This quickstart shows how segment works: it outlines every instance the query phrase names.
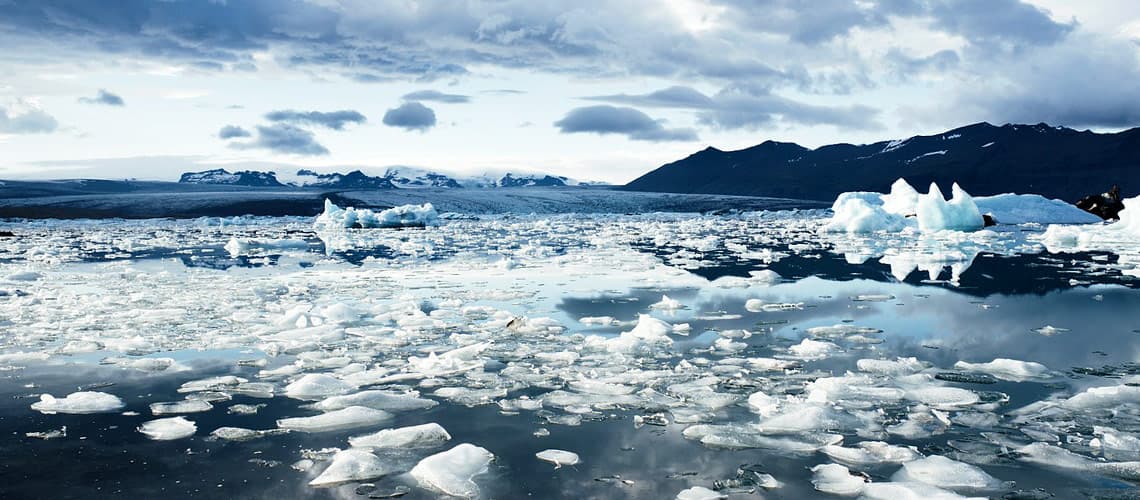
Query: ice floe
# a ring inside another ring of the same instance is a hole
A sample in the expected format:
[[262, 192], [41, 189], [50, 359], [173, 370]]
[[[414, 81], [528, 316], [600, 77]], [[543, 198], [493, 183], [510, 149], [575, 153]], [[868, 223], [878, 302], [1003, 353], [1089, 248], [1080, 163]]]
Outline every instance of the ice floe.
[[317, 217], [316, 222], [317, 227], [338, 228], [351, 228], [355, 227], [374, 228], [421, 227], [439, 224], [439, 214], [430, 203], [419, 205], [404, 205], [376, 212], [371, 210], [351, 207], [340, 208], [329, 200], [325, 200], [324, 212]]
[[116, 396], [108, 393], [89, 391], [73, 392], [62, 399], [46, 394], [41, 395], [39, 400], [31, 405], [32, 409], [45, 414], [53, 414], [57, 413], [76, 414], [108, 413], [118, 411], [125, 406], [123, 400]]
[[308, 484], [315, 487], [327, 487], [354, 481], [361, 481], [375, 479], [396, 472], [388, 462], [367, 451], [358, 449], [349, 449], [338, 452], [334, 455], [330, 464], [321, 474], [312, 480]]
[[391, 429], [384, 429], [372, 434], [357, 436], [349, 438], [349, 442], [353, 447], [370, 448], [425, 448], [439, 446], [448, 441], [452, 438], [443, 427], [436, 423], [418, 425]]
[[474, 481], [475, 477], [487, 471], [488, 466], [495, 456], [485, 449], [468, 443], [462, 443], [449, 450], [432, 455], [421, 460], [409, 473], [426, 489], [449, 495], [468, 498], [478, 496], [479, 488]]
[[195, 434], [197, 427], [195, 423], [183, 417], [168, 417], [145, 422], [138, 427], [138, 431], [153, 440], [174, 440], [189, 437]]
[[307, 432], [326, 432], [373, 426], [388, 422], [393, 418], [392, 414], [385, 411], [359, 406], [352, 406], [311, 417], [294, 417], [277, 420], [277, 424], [280, 428]]

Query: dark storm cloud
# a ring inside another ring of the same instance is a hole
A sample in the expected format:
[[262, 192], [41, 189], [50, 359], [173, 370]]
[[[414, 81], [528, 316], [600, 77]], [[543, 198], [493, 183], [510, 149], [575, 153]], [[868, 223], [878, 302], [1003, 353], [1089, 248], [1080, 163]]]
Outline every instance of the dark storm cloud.
[[330, 112], [285, 110], [278, 110], [266, 114], [265, 118], [270, 121], [296, 124], [317, 125], [336, 130], [343, 130], [347, 124], [358, 124], [366, 122], [365, 115], [353, 110], [342, 110]]
[[389, 126], [402, 128], [410, 130], [426, 131], [436, 125], [436, 115], [432, 109], [418, 102], [406, 102], [395, 108], [387, 110], [383, 118], [383, 123]]
[[47, 133], [55, 131], [58, 127], [58, 123], [52, 116], [41, 110], [37, 109], [28, 110], [21, 113], [14, 113], [0, 106], [0, 134], [22, 134]]
[[763, 86], [736, 85], [725, 88], [711, 97], [689, 87], [676, 86], [642, 95], [625, 94], [591, 97], [587, 99], [630, 105], [693, 110], [697, 112], [698, 121], [704, 125], [720, 129], [752, 129], [770, 125], [777, 121], [807, 125], [833, 125], [838, 127], [854, 129], [878, 129], [883, 127], [876, 120], [878, 111], [865, 106], [830, 107], [806, 104], [772, 94]]
[[634, 108], [598, 105], [573, 109], [560, 120], [553, 123], [563, 133], [593, 133], [601, 135], [612, 134], [624, 135], [632, 140], [658, 142], [671, 141], [698, 141], [697, 133], [691, 129], [667, 129], [657, 120]]
[[401, 98], [406, 101], [430, 101], [444, 103], [466, 103], [471, 101], [470, 96], [455, 94], [448, 94], [433, 90], [422, 90], [406, 94]]
[[231, 143], [231, 147], [242, 149], [266, 149], [278, 153], [308, 156], [325, 155], [329, 153], [327, 149], [316, 141], [315, 136], [312, 132], [289, 124], [280, 123], [266, 126], [257, 126], [257, 137], [252, 142]]
[[221, 128], [218, 133], [218, 137], [221, 139], [227, 139], [249, 137], [253, 134], [239, 126], [227, 125]]
[[112, 93], [104, 89], [100, 89], [95, 97], [83, 97], [79, 99], [79, 102], [87, 104], [97, 104], [113, 106], [124, 106], [125, 104], [124, 100], [118, 95]]
[[1075, 22], [1067, 23], [1058, 23], [1052, 20], [1047, 13], [1038, 7], [1027, 4], [1019, 0], [942, 0], [930, 3], [930, 14], [934, 18], [936, 27], [948, 32], [961, 35], [972, 42], [985, 45], [1002, 42], [1018, 45], [1047, 45], [1057, 43], [1075, 28]]

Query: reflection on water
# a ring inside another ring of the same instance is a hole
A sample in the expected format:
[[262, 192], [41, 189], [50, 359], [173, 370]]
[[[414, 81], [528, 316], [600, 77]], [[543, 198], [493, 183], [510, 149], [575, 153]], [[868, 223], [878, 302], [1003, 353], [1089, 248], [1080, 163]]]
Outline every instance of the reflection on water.
[[[171, 221], [138, 240], [122, 240], [145, 223], [133, 222], [42, 237], [41, 246], [60, 250], [49, 258], [15, 245], [0, 249], [16, 293], [0, 296], [6, 334], [0, 392], [0, 473], [3, 498], [369, 498], [409, 488], [405, 498], [435, 498], [403, 472], [427, 455], [467, 442], [484, 447], [496, 457], [477, 485], [486, 498], [670, 498], [691, 485], [784, 499], [828, 497], [813, 488], [811, 467], [834, 461], [807, 443], [838, 437], [845, 447], [876, 439], [975, 465], [1001, 481], [1001, 486], [958, 493], [993, 497], [1040, 488], [1060, 499], [1129, 495], [1140, 476], [1126, 466], [1106, 471], [1081, 464], [1057, 467], [1027, 459], [1028, 445], [1046, 443], [1095, 460], [1139, 460], [1140, 408], [1127, 390], [1103, 407], [1070, 400], [1090, 387], [1132, 387], [1140, 378], [1140, 293], [1113, 253], [1047, 254], [1015, 233], [1000, 233], [980, 241], [862, 245], [820, 239], [803, 220], [664, 216], [606, 219], [553, 217], [454, 222], [433, 230], [312, 234], [301, 221], [255, 220], [220, 228]], [[284, 396], [286, 386], [309, 372], [355, 381], [351, 390], [413, 390], [441, 404], [425, 410], [399, 411], [383, 426], [313, 434], [291, 433], [236, 443], [207, 438], [219, 426], [274, 429], [279, 418], [317, 415], [309, 402]], [[329, 488], [307, 487], [351, 435], [432, 422], [442, 425], [453, 438], [443, 447], [376, 453], [401, 470], [386, 477]], [[222, 374], [271, 385], [273, 398], [221, 389], [211, 410], [185, 416], [198, 425], [193, 438], [151, 442], [135, 429], [153, 417], [150, 403], [183, 400], [182, 384]], [[127, 402], [121, 412], [89, 415], [44, 415], [29, 408], [40, 394], [67, 395], [81, 387], [112, 393]], [[235, 238], [303, 238], [309, 246], [230, 255], [222, 246]], [[582, 463], [556, 469], [533, 454], [550, 448], [574, 451]], [[900, 464], [870, 463], [851, 467], [877, 483], [890, 482]], [[782, 485], [768, 491], [741, 479], [754, 471], [773, 475]], [[997, 359], [1015, 360], [1019, 370], [972, 369]], [[758, 393], [779, 402], [764, 410], [749, 398]], [[44, 440], [27, 434], [64, 429], [65, 436]], [[169, 357], [167, 370], [134, 361]], [[260, 405], [254, 415], [230, 412], [234, 405]], [[892, 363], [890, 371], [875, 371], [859, 360]], [[304, 472], [292, 467], [307, 457], [316, 463]], [[22, 265], [43, 275], [15, 276]]]

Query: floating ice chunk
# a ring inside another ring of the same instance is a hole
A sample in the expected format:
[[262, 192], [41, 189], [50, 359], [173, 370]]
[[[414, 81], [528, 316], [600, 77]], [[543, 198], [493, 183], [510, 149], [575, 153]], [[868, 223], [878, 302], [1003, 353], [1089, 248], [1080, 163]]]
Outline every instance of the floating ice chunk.
[[700, 486], [693, 486], [678, 493], [675, 500], [716, 500], [728, 498], [727, 496], [716, 491]]
[[902, 215], [889, 212], [883, 208], [879, 193], [850, 192], [840, 194], [832, 206], [833, 216], [823, 228], [826, 232], [868, 233], [878, 231], [898, 232], [908, 227], [914, 227], [914, 222]]
[[429, 456], [420, 461], [409, 473], [425, 488], [448, 495], [469, 498], [477, 496], [480, 488], [473, 481], [474, 477], [485, 472], [494, 455], [485, 449], [468, 443], [462, 443], [449, 450]]
[[906, 390], [906, 398], [917, 401], [938, 409], [958, 409], [978, 403], [980, 399], [977, 393], [964, 389], [953, 387], [925, 386]]
[[247, 379], [234, 376], [220, 376], [186, 382], [180, 387], [177, 392], [182, 393], [209, 391], [225, 391], [248, 381]]
[[1116, 386], [1093, 387], [1071, 397], [1060, 404], [1066, 408], [1082, 410], [1091, 410], [1117, 407], [1124, 404], [1140, 404], [1140, 387], [1128, 385], [1118, 385]]
[[454, 349], [438, 355], [432, 351], [427, 358], [412, 356], [408, 358], [409, 369], [413, 372], [427, 376], [447, 376], [483, 368], [484, 362], [478, 358], [480, 354], [490, 346], [486, 341]]
[[583, 376], [581, 379], [571, 381], [567, 384], [569, 388], [577, 392], [604, 395], [621, 395], [633, 393], [637, 388], [632, 386], [621, 384], [609, 383], [601, 381], [588, 379]]
[[566, 465], [574, 466], [580, 462], [579, 456], [575, 453], [567, 451], [555, 449], [549, 449], [538, 452], [535, 456], [540, 460], [554, 464], [556, 469]]
[[307, 484], [317, 487], [326, 487], [354, 481], [363, 481], [378, 478], [396, 472], [389, 464], [368, 451], [356, 449], [347, 449], [339, 452], [333, 456], [332, 463], [318, 476]]
[[684, 305], [679, 301], [671, 298], [666, 295], [662, 295], [662, 299], [658, 302], [651, 305], [650, 308], [653, 309], [668, 311], [673, 311], [684, 308]]
[[1074, 205], [1060, 200], [1046, 198], [1039, 195], [1029, 194], [1021, 195], [1008, 193], [993, 196], [973, 198], [980, 212], [991, 214], [1000, 224], [1023, 224], [1027, 223], [1048, 224], [1085, 224], [1102, 222], [1100, 217], [1080, 209]]
[[33, 271], [18, 271], [20, 272], [11, 273], [6, 276], [6, 280], [11, 281], [20, 281], [27, 282], [36, 281], [44, 277], [41, 273]]
[[842, 350], [836, 344], [825, 341], [819, 341], [806, 338], [798, 344], [789, 347], [788, 350], [791, 355], [804, 360], [816, 360], [825, 358]]
[[152, 403], [150, 407], [152, 414], [157, 415], [191, 413], [197, 413], [211, 410], [213, 406], [210, 402], [203, 400], [183, 400], [185, 401]]
[[880, 196], [883, 209], [892, 214], [905, 216], [915, 214], [920, 195], [917, 190], [902, 178], [898, 178], [892, 185], [888, 194]]
[[859, 370], [865, 372], [883, 375], [907, 375], [919, 372], [926, 369], [926, 365], [913, 357], [904, 358], [900, 357], [893, 360], [867, 359], [861, 359], [857, 361], [856, 365]]
[[885, 483], [870, 483], [863, 489], [860, 500], [986, 500], [986, 497], [966, 497], [950, 491], [923, 483], [913, 482], [909, 483], [887, 482]]
[[783, 311], [802, 310], [804, 307], [804, 303], [766, 303], [759, 299], [748, 299], [745, 304], [745, 309], [751, 312], [776, 312]]
[[392, 419], [392, 414], [385, 411], [358, 406], [353, 406], [319, 415], [310, 417], [285, 418], [277, 420], [277, 425], [281, 428], [307, 432], [323, 432], [340, 430], [377, 425], [384, 423]]
[[1042, 241], [1050, 251], [1063, 251], [1069, 249], [1110, 249], [1121, 245], [1132, 246], [1140, 237], [1140, 196], [1121, 201], [1125, 207], [1119, 214], [1119, 221], [1105, 225], [1092, 225], [1081, 227], [1062, 225], [1049, 225], [1042, 237]]
[[324, 374], [307, 374], [285, 387], [285, 395], [296, 399], [309, 400], [323, 398], [328, 396], [344, 394], [353, 391], [356, 387], [332, 376]]
[[439, 225], [439, 214], [429, 202], [422, 205], [404, 205], [377, 212], [367, 209], [359, 209], [351, 207], [341, 209], [326, 198], [324, 212], [317, 217], [315, 224], [318, 228], [351, 228], [355, 227], [374, 228], [421, 227]]
[[805, 330], [810, 335], [816, 337], [838, 337], [857, 334], [862, 335], [881, 333], [883, 331], [879, 329], [846, 324], [838, 324], [830, 326], [811, 327]]
[[748, 401], [749, 408], [753, 411], [763, 416], [769, 416], [775, 413], [778, 408], [780, 403], [778, 399], [763, 392], [756, 392], [749, 396]]
[[429, 423], [420, 425], [390, 429], [385, 429], [372, 434], [357, 436], [349, 438], [349, 443], [355, 447], [378, 448], [420, 448], [435, 447], [448, 441], [452, 438], [443, 427], [435, 423]]
[[1062, 333], [1069, 332], [1070, 330], [1066, 328], [1060, 328], [1049, 325], [1048, 325], [1032, 330], [1032, 331], [1039, 334], [1043, 336], [1050, 337]]
[[751, 368], [762, 371], [783, 371], [796, 365], [797, 362], [772, 358], [758, 358], [747, 358], [746, 361]]
[[1060, 468], [1089, 472], [1134, 481], [1140, 480], [1140, 462], [1101, 462], [1072, 452], [1063, 448], [1042, 442], [1034, 442], [1017, 450], [1020, 455], [1019, 460]]
[[980, 372], [990, 374], [997, 378], [1008, 381], [1020, 382], [1030, 380], [1037, 380], [1049, 377], [1048, 368], [1040, 363], [999, 358], [987, 363], [971, 363], [963, 361], [958, 361], [953, 368], [960, 370]]
[[191, 436], [196, 432], [197, 428], [195, 423], [182, 417], [170, 417], [147, 421], [138, 427], [139, 432], [154, 440], [175, 440]]
[[928, 195], [919, 195], [916, 210], [919, 229], [923, 231], [938, 231], [942, 230], [971, 231], [982, 229], [984, 225], [981, 213], [970, 195], [966, 192], [955, 182], [952, 187], [952, 198], [948, 201], [944, 199], [943, 195], [936, 184], [932, 183]]
[[297, 249], [303, 250], [308, 248], [308, 244], [306, 241], [297, 239], [274, 239], [270, 240], [260, 239], [240, 239], [233, 236], [227, 243], [224, 248], [231, 256], [236, 257], [243, 255], [248, 255], [252, 252], [257, 251], [267, 251]]
[[388, 411], [408, 411], [428, 409], [438, 405], [436, 401], [418, 397], [418, 394], [402, 394], [379, 390], [369, 390], [352, 394], [329, 397], [311, 406], [322, 411], [332, 411], [354, 406], [359, 406]]
[[211, 436], [217, 439], [242, 442], [260, 438], [269, 435], [279, 434], [289, 432], [283, 429], [263, 430], [258, 430], [236, 427], [220, 427], [211, 432]]
[[822, 492], [843, 496], [853, 496], [858, 495], [869, 481], [864, 477], [853, 475], [847, 467], [836, 464], [822, 464], [812, 467], [813, 476], [811, 481], [815, 489]]
[[55, 398], [49, 394], [40, 395], [40, 401], [32, 404], [30, 408], [45, 414], [63, 413], [68, 414], [84, 414], [116, 412], [126, 405], [120, 398], [111, 394], [100, 392], [83, 391], [72, 393], [62, 399]]
[[899, 482], [920, 482], [941, 488], [952, 489], [980, 490], [995, 489], [1003, 487], [1003, 482], [991, 476], [976, 466], [956, 461], [937, 454], [921, 459], [904, 463], [901, 469], [892, 476], [892, 481]]
[[635, 327], [627, 332], [622, 332], [620, 336], [606, 341], [607, 349], [618, 352], [631, 352], [644, 349], [651, 349], [655, 347], [667, 347], [672, 345], [672, 340], [667, 335], [673, 330], [670, 324], [646, 314], [641, 314]]
[[853, 465], [867, 465], [889, 463], [901, 463], [919, 459], [923, 456], [913, 447], [896, 446], [880, 441], [864, 441], [857, 444], [855, 448], [847, 448], [839, 446], [827, 446], [820, 450], [834, 460]]

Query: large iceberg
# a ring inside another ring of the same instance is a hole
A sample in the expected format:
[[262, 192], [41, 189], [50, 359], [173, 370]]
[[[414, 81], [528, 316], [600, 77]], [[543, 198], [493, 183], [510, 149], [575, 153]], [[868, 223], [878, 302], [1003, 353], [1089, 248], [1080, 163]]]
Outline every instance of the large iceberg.
[[1052, 200], [1036, 195], [1004, 194], [987, 197], [972, 197], [956, 183], [952, 186], [951, 199], [945, 199], [940, 189], [933, 182], [927, 195], [919, 193], [902, 178], [892, 184], [890, 192], [886, 194], [867, 192], [849, 192], [840, 194], [832, 206], [833, 216], [825, 227], [826, 232], [864, 233], [878, 231], [896, 232], [911, 228], [926, 232], [946, 230], [969, 231], [981, 229], [984, 225], [983, 214], [989, 214], [997, 223], [1008, 224], [1039, 223], [1097, 223], [1099, 218], [1061, 200]]
[[1140, 196], [1123, 200], [1124, 208], [1119, 214], [1119, 221], [1111, 224], [1103, 225], [1093, 225], [1085, 227], [1077, 227], [1066, 225], [1049, 225], [1043, 237], [1043, 242], [1052, 249], [1057, 248], [1073, 248], [1082, 250], [1093, 249], [1105, 249], [1121, 244], [1134, 244], [1140, 240]]
[[369, 209], [360, 209], [352, 207], [341, 208], [326, 198], [324, 212], [317, 217], [316, 222], [317, 227], [342, 228], [386, 228], [434, 226], [439, 224], [439, 215], [430, 202], [422, 205], [404, 205], [376, 212]]

